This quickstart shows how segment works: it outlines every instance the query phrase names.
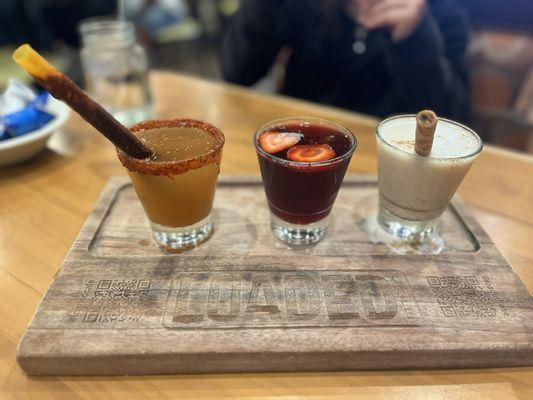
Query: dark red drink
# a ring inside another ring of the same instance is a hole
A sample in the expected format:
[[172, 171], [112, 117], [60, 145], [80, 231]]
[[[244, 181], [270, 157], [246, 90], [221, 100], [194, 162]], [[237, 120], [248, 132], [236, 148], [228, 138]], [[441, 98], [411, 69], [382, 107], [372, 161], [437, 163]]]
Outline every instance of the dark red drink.
[[[356, 145], [355, 135], [341, 126], [324, 120], [308, 118], [292, 118], [275, 121], [263, 127], [257, 132], [255, 141], [261, 172], [266, 194], [271, 212], [280, 219], [290, 224], [299, 225], [313, 224], [324, 219], [330, 212]], [[283, 135], [277, 133], [288, 133]]]

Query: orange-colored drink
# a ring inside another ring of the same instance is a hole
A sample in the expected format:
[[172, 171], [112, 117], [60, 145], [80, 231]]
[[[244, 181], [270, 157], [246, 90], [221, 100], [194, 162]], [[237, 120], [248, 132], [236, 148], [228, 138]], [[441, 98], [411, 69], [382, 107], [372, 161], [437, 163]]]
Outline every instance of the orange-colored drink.
[[195, 246], [208, 238], [212, 230], [211, 213], [224, 142], [224, 136], [219, 129], [205, 122], [187, 119], [159, 120], [143, 122], [131, 128], [135, 135], [156, 153], [150, 160], [142, 160], [130, 157], [119, 150], [117, 155], [127, 170], [137, 194], [151, 223], [156, 241], [163, 247], [172, 251], [178, 251]]

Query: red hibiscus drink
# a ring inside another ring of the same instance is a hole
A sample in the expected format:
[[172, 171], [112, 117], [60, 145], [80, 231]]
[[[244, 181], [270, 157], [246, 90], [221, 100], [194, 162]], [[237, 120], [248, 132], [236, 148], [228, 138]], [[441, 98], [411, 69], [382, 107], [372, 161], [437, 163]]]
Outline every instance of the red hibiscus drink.
[[271, 225], [274, 236], [288, 244], [309, 244], [318, 242], [326, 234], [328, 218], [357, 142], [354, 134], [340, 125], [321, 119], [304, 117], [275, 120], [263, 126], [256, 132], [254, 140], [257, 152], [263, 183], [271, 214]]

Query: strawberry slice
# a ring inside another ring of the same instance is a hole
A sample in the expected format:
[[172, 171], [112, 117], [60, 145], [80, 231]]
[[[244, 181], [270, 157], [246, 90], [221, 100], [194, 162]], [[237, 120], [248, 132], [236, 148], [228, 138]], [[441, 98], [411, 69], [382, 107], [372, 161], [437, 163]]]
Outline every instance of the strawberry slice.
[[290, 160], [300, 162], [316, 162], [325, 161], [331, 159], [335, 157], [335, 153], [331, 146], [327, 144], [313, 144], [309, 145], [296, 145], [290, 148], [287, 153], [287, 156]]
[[258, 142], [261, 148], [266, 152], [270, 154], [274, 154], [282, 151], [291, 147], [299, 142], [303, 136], [303, 134], [294, 132], [284, 132], [266, 131], [261, 133], [258, 139]]

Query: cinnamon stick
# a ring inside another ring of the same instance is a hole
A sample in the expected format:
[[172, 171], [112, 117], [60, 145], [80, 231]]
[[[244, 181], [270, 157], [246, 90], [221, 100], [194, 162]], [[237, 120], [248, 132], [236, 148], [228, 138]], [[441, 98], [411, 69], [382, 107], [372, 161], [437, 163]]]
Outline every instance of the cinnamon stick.
[[154, 152], [149, 148], [124, 126], [119, 122], [100, 105], [88, 96], [74, 81], [51, 65], [38, 53], [27, 44], [23, 44], [13, 52], [13, 59], [33, 77], [56, 98], [65, 102], [84, 119], [101, 133], [117, 147], [130, 156], [139, 159], [150, 158]]
[[437, 116], [433, 111], [429, 110], [423, 110], [418, 113], [416, 117], [416, 128], [415, 147], [415, 151], [418, 155], [426, 157], [431, 153], [433, 142], [435, 132], [438, 120]]

